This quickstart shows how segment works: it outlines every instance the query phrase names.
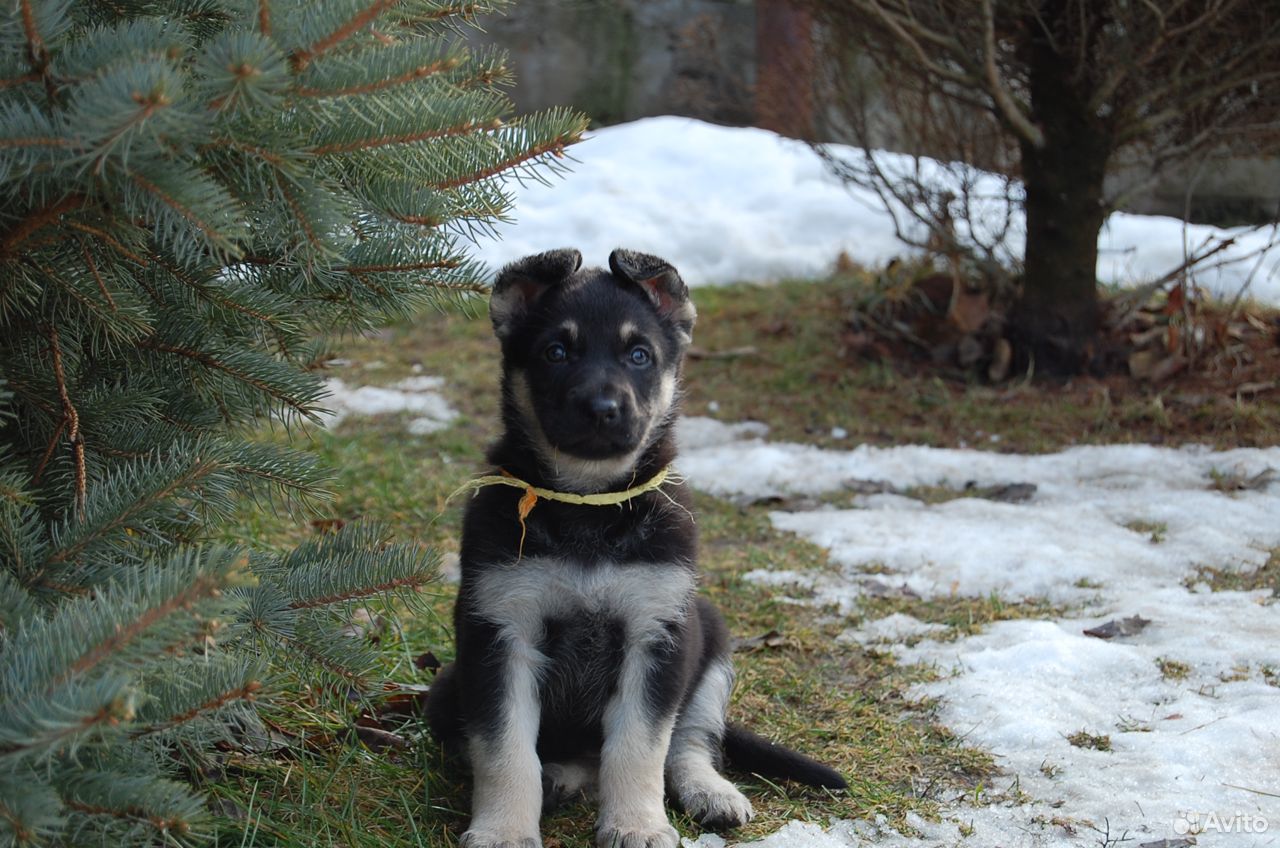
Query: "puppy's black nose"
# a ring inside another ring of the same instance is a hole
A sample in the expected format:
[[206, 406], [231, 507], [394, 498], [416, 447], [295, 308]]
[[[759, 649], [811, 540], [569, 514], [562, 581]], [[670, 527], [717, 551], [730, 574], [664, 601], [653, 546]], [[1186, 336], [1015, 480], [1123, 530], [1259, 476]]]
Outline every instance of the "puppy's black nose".
[[607, 424], [615, 424], [621, 416], [621, 408], [619, 402], [616, 398], [605, 396], [597, 396], [589, 402], [590, 412], [598, 423]]

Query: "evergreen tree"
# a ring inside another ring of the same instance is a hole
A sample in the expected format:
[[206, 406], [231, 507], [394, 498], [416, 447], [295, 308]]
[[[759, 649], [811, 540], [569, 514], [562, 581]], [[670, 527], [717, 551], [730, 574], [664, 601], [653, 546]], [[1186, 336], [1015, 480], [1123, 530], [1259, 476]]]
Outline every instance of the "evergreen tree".
[[362, 328], [482, 289], [479, 268], [465, 257], [465, 237], [508, 211], [500, 180], [516, 172], [543, 178], [584, 128], [582, 118], [558, 110], [507, 123], [503, 57], [466, 50], [455, 30], [495, 4], [410, 0], [197, 0], [88, 2], [9, 0], [0, 9], [0, 845], [197, 844], [206, 832], [203, 797], [183, 779], [183, 765], [235, 724], [252, 725], [254, 697], [269, 697], [275, 676], [289, 669], [342, 684], [339, 693], [371, 683], [376, 659], [365, 645], [335, 635], [352, 603], [380, 597], [410, 600], [433, 573], [433, 558], [370, 527], [321, 538], [282, 556], [199, 546], [210, 528], [245, 496], [290, 498], [320, 491], [325, 476], [307, 454], [246, 440], [254, 421], [312, 419], [323, 405], [323, 388], [311, 368], [323, 355], [320, 333]]

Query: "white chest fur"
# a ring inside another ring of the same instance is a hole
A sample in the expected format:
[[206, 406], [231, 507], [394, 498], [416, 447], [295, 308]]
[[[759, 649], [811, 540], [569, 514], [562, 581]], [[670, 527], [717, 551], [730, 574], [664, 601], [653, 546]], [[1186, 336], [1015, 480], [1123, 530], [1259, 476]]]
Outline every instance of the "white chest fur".
[[636, 640], [664, 631], [663, 623], [684, 620], [695, 591], [695, 577], [687, 567], [653, 563], [596, 563], [589, 566], [557, 559], [527, 558], [507, 566], [491, 566], [476, 577], [474, 612], [501, 628], [504, 636], [529, 645], [537, 644], [544, 622], [583, 614], [600, 615], [622, 621], [629, 638]]

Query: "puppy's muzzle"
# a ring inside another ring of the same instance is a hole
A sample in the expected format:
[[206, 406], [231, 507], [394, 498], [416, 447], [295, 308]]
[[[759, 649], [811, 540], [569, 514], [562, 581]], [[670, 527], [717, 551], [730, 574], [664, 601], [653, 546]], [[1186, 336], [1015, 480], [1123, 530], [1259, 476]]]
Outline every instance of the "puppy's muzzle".
[[622, 417], [622, 407], [617, 398], [605, 395], [598, 395], [589, 400], [587, 404], [589, 414], [593, 417], [597, 426], [607, 427], [618, 423]]

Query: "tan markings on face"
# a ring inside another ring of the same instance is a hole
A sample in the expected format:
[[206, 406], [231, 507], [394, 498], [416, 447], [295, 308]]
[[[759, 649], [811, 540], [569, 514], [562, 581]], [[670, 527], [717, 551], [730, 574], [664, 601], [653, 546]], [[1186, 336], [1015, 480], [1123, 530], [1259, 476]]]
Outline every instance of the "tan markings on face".
[[631, 340], [634, 336], [638, 334], [637, 328], [635, 324], [629, 321], [625, 321], [621, 324], [619, 332], [620, 339], [624, 344]]
[[560, 326], [560, 330], [566, 334], [572, 341], [577, 341], [579, 333], [579, 328], [577, 323], [572, 320], [565, 320]]

